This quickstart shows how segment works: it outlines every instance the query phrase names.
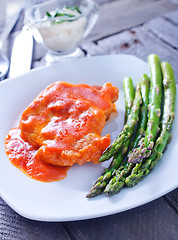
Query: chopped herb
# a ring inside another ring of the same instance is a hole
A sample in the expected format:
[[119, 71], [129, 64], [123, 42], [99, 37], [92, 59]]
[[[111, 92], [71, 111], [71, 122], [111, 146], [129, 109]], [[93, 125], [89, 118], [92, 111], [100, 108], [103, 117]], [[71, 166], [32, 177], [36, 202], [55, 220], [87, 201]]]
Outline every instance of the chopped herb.
[[55, 13], [53, 17], [58, 17], [58, 16], [60, 13], [58, 7], [55, 11]]
[[53, 16], [47, 11], [46, 10], [46, 15], [50, 18]]
[[75, 11], [76, 10], [80, 15], [82, 13], [77, 6], [69, 7], [71, 6], [66, 6], [65, 8], [70, 10]]
[[62, 17], [60, 16], [69, 17], [76, 17], [76, 15], [69, 14], [63, 13], [59, 13], [59, 12], [55, 14], [54, 17]]
[[[46, 11], [46, 14], [48, 18], [54, 18], [61, 17], [65, 17], [72, 18], [77, 16], [74, 14], [70, 14], [66, 13], [61, 10], [61, 12], [58, 8], [54, 11], [56, 12], [52, 15], [49, 11]], [[80, 15], [81, 13], [82, 12], [78, 9], [79, 8], [75, 6], [73, 7], [66, 6], [65, 8], [70, 10], [73, 11], [77, 11]], [[59, 20], [61, 19], [56, 19], [55, 22], [58, 23], [62, 23], [66, 21], [74, 21], [71, 19], [72, 20], [68, 19], [63, 19]]]
[[56, 18], [54, 17], [59, 17], [63, 16], [68, 17], [74, 17], [77, 15], [64, 13], [59, 11], [59, 9], [56, 9], [56, 11], [53, 17]]

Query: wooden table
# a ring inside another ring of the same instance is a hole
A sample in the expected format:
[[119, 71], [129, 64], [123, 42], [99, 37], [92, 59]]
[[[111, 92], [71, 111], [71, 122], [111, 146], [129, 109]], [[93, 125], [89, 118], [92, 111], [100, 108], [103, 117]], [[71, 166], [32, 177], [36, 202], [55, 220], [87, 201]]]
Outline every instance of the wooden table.
[[[155, 53], [159, 55], [162, 60], [170, 61], [174, 69], [176, 78], [178, 82], [178, 0], [117, 0], [113, 1], [105, 0], [96, 0], [100, 6], [100, 12], [99, 19], [96, 26], [86, 40], [82, 43], [81, 47], [85, 52], [87, 56], [106, 54], [118, 54], [122, 53], [134, 55], [146, 61], [148, 54]], [[141, 239], [146, 240], [178, 240], [178, 188], [168, 194], [156, 200], [131, 210], [105, 217], [89, 220], [69, 222], [49, 223], [29, 220], [22, 217], [15, 212], [0, 198], [0, 239], [37, 240], [54, 240], [58, 239], [65, 240], [103, 240], [107, 239], [118, 240], [137, 240]], [[35, 43], [32, 68], [44, 65], [42, 58], [46, 51], [39, 45]], [[11, 46], [14, 38], [22, 27], [23, 15], [22, 15], [10, 36], [8, 44], [8, 54], [10, 58]]]

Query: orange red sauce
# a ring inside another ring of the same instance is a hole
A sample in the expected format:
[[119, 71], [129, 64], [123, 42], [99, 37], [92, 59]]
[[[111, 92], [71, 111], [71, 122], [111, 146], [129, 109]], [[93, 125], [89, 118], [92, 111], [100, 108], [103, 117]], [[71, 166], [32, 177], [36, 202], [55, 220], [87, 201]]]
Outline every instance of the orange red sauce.
[[6, 146], [6, 152], [12, 164], [18, 168], [31, 178], [41, 181], [46, 182], [56, 181], [64, 179], [66, 177], [69, 167], [62, 167], [56, 166], [49, 164], [47, 164], [39, 160], [35, 157], [36, 153], [36, 149], [31, 145], [23, 140], [20, 135], [21, 135], [21, 130], [17, 128], [13, 128], [15, 129], [10, 130], [5, 142]]
[[29, 106], [23, 113], [18, 128], [11, 129], [5, 140], [6, 152], [11, 162], [17, 167], [30, 177], [34, 179], [46, 182], [56, 181], [65, 178], [69, 167], [76, 163], [80, 164], [91, 161], [97, 164], [99, 158], [104, 150], [110, 145], [110, 138], [109, 134], [105, 136], [101, 137], [101, 133], [105, 124], [106, 119], [114, 109], [114, 103], [118, 97], [118, 89], [107, 83], [101, 88], [88, 86], [84, 84], [74, 85], [63, 82], [57, 82], [44, 90]]

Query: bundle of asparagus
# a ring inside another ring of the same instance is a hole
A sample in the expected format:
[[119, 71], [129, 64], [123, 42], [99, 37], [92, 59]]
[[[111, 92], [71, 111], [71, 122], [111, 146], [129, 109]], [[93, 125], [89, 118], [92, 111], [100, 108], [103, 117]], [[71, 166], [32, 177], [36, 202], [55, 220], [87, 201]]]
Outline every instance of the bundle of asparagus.
[[[171, 128], [175, 113], [174, 114], [176, 94], [176, 84], [173, 71], [171, 65], [165, 61], [160, 64], [159, 56], [152, 54], [148, 56], [148, 62], [151, 74], [151, 78], [144, 74], [137, 85], [134, 97], [134, 88], [131, 78], [124, 78], [123, 85], [125, 100], [125, 124], [122, 131], [111, 146], [104, 152], [99, 161], [102, 162], [107, 160], [113, 157], [110, 165], [97, 180], [86, 197], [91, 198], [104, 192], [109, 196], [117, 193], [125, 186], [130, 187], [135, 185], [151, 171], [160, 159], [171, 137]], [[164, 93], [162, 110], [161, 111], [162, 97], [162, 85]]]

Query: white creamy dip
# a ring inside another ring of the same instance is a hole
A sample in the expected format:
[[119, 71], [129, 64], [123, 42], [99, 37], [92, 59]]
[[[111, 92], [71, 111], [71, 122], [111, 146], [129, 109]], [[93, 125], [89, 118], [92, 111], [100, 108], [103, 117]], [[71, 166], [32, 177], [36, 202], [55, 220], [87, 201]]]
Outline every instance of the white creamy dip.
[[[86, 17], [82, 16], [72, 21], [66, 21], [59, 23], [55, 22], [54, 19], [47, 18], [45, 21], [39, 22], [32, 26], [35, 31], [37, 30], [38, 31], [36, 35], [37, 41], [40, 42], [42, 41], [45, 46], [52, 51], [65, 52], [71, 52], [75, 50], [83, 37], [87, 21]], [[67, 11], [67, 13], [71, 13], [74, 11]], [[79, 15], [81, 14], [76, 14]]]

